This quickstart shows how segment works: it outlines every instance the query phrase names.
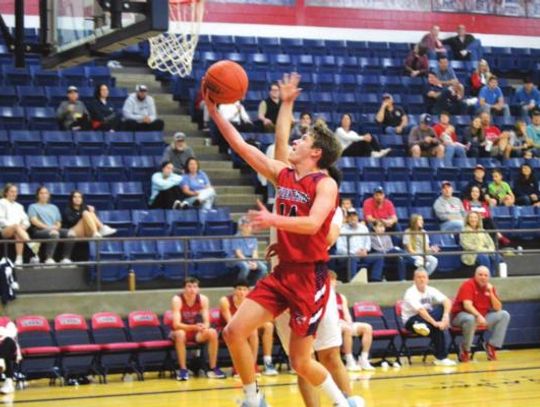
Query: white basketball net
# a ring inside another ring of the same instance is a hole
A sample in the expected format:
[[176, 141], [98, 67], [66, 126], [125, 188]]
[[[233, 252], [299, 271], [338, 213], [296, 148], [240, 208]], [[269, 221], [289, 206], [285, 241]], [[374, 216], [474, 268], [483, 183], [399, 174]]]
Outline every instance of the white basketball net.
[[192, 63], [199, 36], [200, 26], [203, 19], [204, 11], [204, 0], [171, 0], [169, 3], [169, 31], [149, 39], [150, 49], [150, 55], [147, 62], [150, 68], [158, 70], [182, 77], [189, 76], [192, 70]]

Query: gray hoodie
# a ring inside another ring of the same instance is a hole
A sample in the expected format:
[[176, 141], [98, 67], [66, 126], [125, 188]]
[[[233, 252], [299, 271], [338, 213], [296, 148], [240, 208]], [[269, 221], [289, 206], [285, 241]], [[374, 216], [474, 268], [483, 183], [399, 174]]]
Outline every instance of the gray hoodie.
[[438, 219], [443, 222], [453, 219], [457, 216], [465, 217], [466, 213], [461, 200], [456, 197], [445, 198], [442, 195], [438, 197], [433, 206], [434, 211]]
[[149, 116], [153, 122], [155, 119], [156, 121], [157, 115], [154, 99], [150, 96], [146, 95], [143, 100], [138, 99], [137, 94], [132, 92], [128, 97], [124, 103], [123, 110], [123, 115], [124, 119], [129, 120], [133, 120], [140, 123], [143, 122], [144, 116]]

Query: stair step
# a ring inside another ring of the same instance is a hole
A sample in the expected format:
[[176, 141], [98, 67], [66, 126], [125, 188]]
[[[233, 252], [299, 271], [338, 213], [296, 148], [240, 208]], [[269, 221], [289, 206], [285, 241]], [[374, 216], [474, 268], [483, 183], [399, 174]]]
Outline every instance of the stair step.
[[223, 186], [215, 185], [216, 192], [218, 196], [229, 195], [238, 194], [236, 195], [247, 194], [253, 194], [255, 189], [251, 186]]
[[221, 206], [226, 206], [241, 205], [252, 208], [255, 208], [257, 199], [262, 199], [261, 195], [253, 194], [236, 194], [234, 195], [218, 195], [216, 199], [217, 204]]
[[201, 168], [205, 171], [208, 170], [233, 170], [237, 171], [232, 167], [232, 162], [230, 161], [208, 161], [200, 160], [200, 164]]

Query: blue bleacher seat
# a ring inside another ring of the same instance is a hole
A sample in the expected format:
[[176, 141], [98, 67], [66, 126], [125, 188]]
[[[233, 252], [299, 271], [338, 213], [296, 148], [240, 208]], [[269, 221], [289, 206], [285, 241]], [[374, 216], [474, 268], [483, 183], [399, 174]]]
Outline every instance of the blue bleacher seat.
[[118, 230], [114, 237], [133, 236], [135, 231], [134, 229], [134, 225], [131, 218], [131, 214], [130, 210], [123, 209], [121, 210], [105, 210], [99, 211], [99, 217], [102, 222]]
[[58, 123], [55, 110], [50, 107], [27, 107], [26, 110], [26, 118], [28, 122], [31, 129], [38, 130], [54, 130], [58, 129]]
[[410, 191], [413, 198], [412, 202], [415, 206], [419, 207], [432, 205], [438, 194], [433, 189], [430, 181], [410, 181]]
[[173, 263], [163, 264], [163, 274], [166, 279], [175, 280], [183, 280], [188, 275], [192, 274], [194, 270], [194, 266], [189, 260], [185, 261], [186, 257], [186, 253], [182, 242], [174, 240], [157, 240], [157, 248], [161, 259], [166, 260], [178, 259], [179, 263]]
[[259, 48], [260, 48], [262, 52], [269, 53], [277, 53], [281, 51], [281, 45], [280, 38], [276, 37], [259, 37], [258, 40]]
[[96, 179], [99, 181], [107, 181], [111, 182], [116, 181], [125, 181], [127, 178], [123, 161], [122, 156], [92, 156], [91, 161], [92, 165], [96, 173]]
[[77, 189], [85, 195], [85, 199], [88, 204], [95, 206], [97, 210], [108, 209], [113, 209], [114, 203], [111, 193], [109, 184], [105, 182], [77, 182]]
[[166, 220], [164, 210], [138, 210], [132, 210], [132, 219], [136, 227], [138, 237], [139, 236], [161, 236], [166, 235], [168, 227]]
[[[319, 91], [330, 92], [335, 90], [335, 75], [330, 73], [319, 73], [315, 75], [315, 80]], [[334, 106], [330, 105], [328, 106], [331, 108]], [[322, 101], [318, 101], [319, 103]]]
[[9, 154], [12, 152], [11, 147], [11, 143], [9, 137], [9, 132], [6, 130], [0, 130], [0, 151], [4, 154]]
[[[536, 207], [532, 206], [516, 206], [515, 211], [517, 215], [517, 223], [516, 227], [519, 229], [538, 229], [540, 226], [540, 215]], [[538, 238], [539, 234], [538, 232], [525, 232], [521, 231], [519, 234], [519, 239], [530, 240]]]
[[137, 155], [137, 147], [134, 141], [134, 136], [132, 132], [118, 131], [120, 132], [105, 132], [104, 137], [105, 142], [108, 147], [108, 154], [115, 155]]
[[491, 208], [491, 213], [492, 217], [496, 224], [498, 229], [511, 229], [515, 228], [516, 224], [515, 220], [514, 209], [513, 207], [500, 206], [496, 206]]
[[81, 87], [88, 86], [89, 84], [86, 68], [82, 66], [77, 66], [75, 67], [67, 68], [63, 70], [61, 74], [62, 76], [62, 81], [65, 86], [74, 86]]
[[103, 132], [99, 131], [78, 131], [73, 133], [74, 142], [76, 146], [78, 155], [101, 155], [106, 150], [106, 146], [104, 138]]
[[57, 156], [49, 156], [38, 155], [34, 156], [26, 156], [26, 163], [29, 173], [31, 181], [36, 182], [51, 182], [60, 181], [61, 178], [59, 162]]
[[360, 202], [357, 204], [362, 204], [366, 199], [372, 197], [374, 189], [380, 186], [382, 186], [382, 182], [360, 182], [357, 184], [358, 194], [359, 199], [360, 197]]
[[354, 181], [354, 182], [358, 181], [358, 172], [356, 164], [354, 157], [341, 157], [337, 165], [343, 173], [343, 177], [344, 181]]
[[61, 85], [61, 79], [59, 71], [55, 70], [44, 70], [38, 69], [33, 74], [34, 78], [33, 81], [34, 85], [39, 86], [52, 86], [57, 87]]
[[411, 179], [417, 181], [430, 181], [434, 179], [435, 169], [431, 168], [430, 163], [428, 158], [423, 157], [421, 158], [408, 158], [407, 162], [411, 170]]
[[384, 189], [385, 193], [396, 206], [409, 206], [411, 201], [412, 196], [409, 191], [409, 187], [408, 182], [402, 181], [388, 181], [383, 184]]
[[[265, 69], [269, 66], [270, 62], [270, 60], [268, 54], [264, 53], [256, 53], [254, 54], [249, 54], [247, 60], [248, 66], [252, 69]], [[251, 81], [251, 72], [249, 76], [250, 78]], [[265, 78], [266, 76], [266, 72], [264, 72]]]
[[362, 178], [365, 181], [372, 181], [383, 182], [385, 179], [385, 172], [382, 166], [382, 162], [379, 158], [365, 157], [359, 157], [356, 161], [359, 168], [361, 168]]
[[204, 235], [232, 235], [234, 232], [234, 228], [233, 223], [231, 219], [229, 209], [227, 208], [218, 208], [209, 210], [202, 213], [202, 222], [204, 225]]
[[214, 50], [224, 53], [231, 52], [236, 52], [236, 47], [235, 40], [232, 36], [228, 35], [221, 35], [217, 36], [212, 36], [211, 39], [212, 45]]
[[71, 193], [76, 189], [75, 183], [71, 182], [45, 182], [44, 185], [49, 191], [51, 195], [51, 201], [57, 205], [61, 210], [66, 207], [69, 201]]
[[149, 181], [152, 175], [158, 168], [155, 163], [153, 156], [144, 155], [142, 156], [124, 156], [123, 160], [127, 173], [129, 179], [133, 181]]
[[146, 198], [141, 182], [116, 182], [111, 185], [111, 191], [116, 200], [116, 207], [119, 209], [142, 209], [146, 207]]
[[43, 87], [39, 86], [17, 86], [17, 95], [19, 102], [19, 106], [30, 107], [42, 107], [48, 105], [48, 98]]
[[109, 100], [115, 107], [116, 108], [122, 108], [123, 105], [125, 101], [128, 96], [128, 92], [125, 88], [121, 88], [113, 87], [109, 89]]
[[309, 52], [313, 55], [324, 55], [326, 54], [328, 49], [326, 43], [324, 39], [304, 39], [303, 41], [305, 49], [309, 50]]
[[25, 119], [25, 113], [23, 107], [11, 107], [5, 106], [0, 108], [0, 127], [8, 130], [12, 129], [13, 130], [19, 129], [22, 130], [26, 128]]
[[66, 91], [65, 87], [51, 86], [45, 86], [44, 90], [46, 95], [49, 102], [49, 105], [54, 107], [58, 107], [61, 102], [65, 100], [66, 100]]
[[80, 156], [67, 155], [59, 157], [59, 161], [63, 171], [65, 181], [69, 181], [73, 182], [80, 181], [84, 181], [88, 182], [94, 179], [92, 166], [90, 160], [89, 156]]
[[0, 158], [0, 179], [5, 182], [12, 182], [16, 183], [20, 182], [24, 182], [28, 180], [27, 168], [23, 156], [11, 156], [2, 155]]
[[[127, 241], [123, 242], [125, 252], [128, 259], [133, 261], [142, 260], [158, 260], [158, 255], [156, 242], [152, 240], [137, 240], [135, 241]], [[131, 267], [135, 273], [136, 280], [141, 282], [154, 280], [162, 274], [160, 264], [156, 262], [153, 262], [149, 264], [138, 264], [134, 262]]]
[[191, 256], [195, 259], [215, 258], [218, 259], [216, 262], [196, 263], [196, 276], [202, 279], [212, 279], [220, 277], [228, 273], [230, 271], [225, 267], [223, 267], [223, 260], [218, 260], [226, 258], [227, 254], [223, 246], [223, 242], [220, 240], [191, 240], [189, 244]]
[[199, 211], [195, 209], [187, 209], [182, 211], [174, 210], [168, 210], [165, 212], [166, 216], [166, 221], [170, 228], [170, 235], [175, 236], [192, 236], [201, 235], [203, 230], [201, 220], [199, 216]]
[[[407, 165], [407, 163], [404, 157], [384, 157], [382, 160], [382, 164], [385, 169], [387, 178], [390, 181], [408, 181], [410, 177], [410, 171]], [[399, 140], [403, 140], [401, 136], [392, 136], [380, 135], [379, 139], [383, 145], [396, 149], [397, 147], [395, 143]]]
[[18, 188], [18, 196], [17, 198], [19, 203], [27, 208], [31, 204], [36, 202], [36, 192], [41, 183], [37, 182], [29, 183], [25, 182], [21, 182], [16, 184]]
[[140, 154], [151, 155], [162, 155], [164, 150], [166, 146], [161, 132], [135, 132], [134, 135], [135, 143], [139, 149]]
[[17, 97], [16, 88], [13, 86], [0, 86], [0, 106], [5, 106], [10, 107], [14, 106], [16, 99], [17, 101]]
[[105, 84], [110, 87], [114, 87], [115, 83], [115, 79], [111, 75], [110, 69], [105, 66], [90, 66], [85, 68], [86, 70], [86, 76], [89, 81], [89, 85], [93, 86], [97, 86], [99, 84]]
[[73, 136], [71, 132], [67, 131], [59, 131], [55, 130], [53, 131], [42, 131], [42, 138], [45, 150], [47, 154], [52, 155], [69, 155], [74, 152], [74, 147]]
[[6, 65], [2, 65], [2, 74], [4, 82], [4, 85], [27, 85], [32, 83], [32, 75], [29, 66], [22, 68], [16, 68], [12, 66]]
[[340, 112], [345, 113], [352, 111], [358, 107], [358, 103], [357, 101], [356, 94], [352, 92], [335, 92], [334, 96], [336, 111]]
[[[122, 242], [118, 241], [98, 241], [90, 244], [90, 257], [92, 260], [96, 260], [99, 252], [99, 257], [101, 261], [127, 260]], [[124, 265], [102, 265], [98, 268], [101, 275], [101, 281], [106, 282], [115, 282], [124, 280], [128, 274], [128, 268]], [[94, 280], [98, 278], [97, 272], [98, 270], [94, 268], [91, 272]]]
[[41, 133], [39, 131], [23, 130], [11, 130], [9, 133], [9, 137], [15, 154], [24, 155], [41, 155], [43, 152]]
[[258, 52], [259, 49], [257, 37], [247, 36], [239, 36], [235, 38], [235, 43], [237, 48], [240, 53], [247, 54]]

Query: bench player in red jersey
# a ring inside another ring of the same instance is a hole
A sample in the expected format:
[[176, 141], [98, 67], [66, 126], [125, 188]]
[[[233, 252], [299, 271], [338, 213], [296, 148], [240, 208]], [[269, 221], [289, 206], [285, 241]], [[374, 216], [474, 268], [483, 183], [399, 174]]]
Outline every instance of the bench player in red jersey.
[[[237, 153], [255, 170], [277, 186], [277, 214], [270, 213], [259, 201], [259, 210], [250, 212], [249, 217], [255, 229], [277, 228], [278, 233], [277, 253], [280, 262], [273, 273], [260, 281], [242, 304], [224, 331], [224, 337], [235, 365], [244, 385], [245, 398], [242, 407], [259, 407], [267, 405], [257, 388], [251, 353], [247, 339], [253, 330], [276, 317], [289, 307], [291, 315], [290, 357], [293, 369], [313, 386], [319, 386], [330, 398], [336, 407], [346, 407], [350, 405], [325, 368], [311, 357], [313, 337], [323, 313], [329, 293], [329, 288], [326, 264], [328, 257], [326, 238], [329, 232], [331, 220], [338, 203], [338, 191], [336, 182], [322, 172], [336, 162], [340, 154], [340, 146], [333, 134], [326, 126], [314, 126], [300, 139], [295, 142], [289, 155], [290, 167], [282, 162], [270, 159], [255, 147], [247, 143], [231, 124], [218, 113], [216, 105], [205, 92], [204, 97], [211, 117], [232, 149]], [[288, 98], [283, 98], [282, 103], [291, 108], [300, 90]]]

